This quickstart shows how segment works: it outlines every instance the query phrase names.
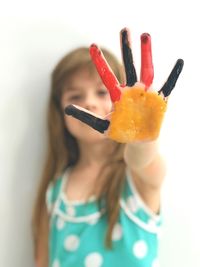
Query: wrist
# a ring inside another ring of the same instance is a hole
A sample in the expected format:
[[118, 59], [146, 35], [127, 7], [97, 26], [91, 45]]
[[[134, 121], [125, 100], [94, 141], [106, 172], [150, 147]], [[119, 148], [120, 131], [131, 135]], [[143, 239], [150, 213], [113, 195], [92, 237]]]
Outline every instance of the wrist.
[[153, 141], [136, 143], [132, 143], [126, 144], [125, 150], [124, 153], [124, 157], [125, 161], [129, 168], [133, 169], [140, 169], [146, 167], [147, 165], [151, 163], [158, 154], [158, 141], [156, 140]]

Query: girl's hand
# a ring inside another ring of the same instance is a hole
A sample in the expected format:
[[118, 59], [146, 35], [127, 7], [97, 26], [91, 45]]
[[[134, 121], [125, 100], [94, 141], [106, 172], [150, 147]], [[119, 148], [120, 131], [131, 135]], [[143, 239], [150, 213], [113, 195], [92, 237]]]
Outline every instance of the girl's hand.
[[159, 135], [160, 129], [165, 111], [166, 111], [168, 97], [175, 86], [177, 80], [182, 70], [184, 63], [182, 59], [178, 59], [167, 80], [158, 92], [153, 91], [150, 87], [152, 83], [154, 75], [152, 59], [151, 44], [151, 38], [149, 34], [145, 33], [141, 35], [141, 65], [140, 82], [138, 82], [131, 51], [129, 30], [126, 28], [121, 30], [120, 34], [122, 55], [126, 77], [126, 85], [120, 85], [117, 79], [110, 68], [100, 49], [94, 44], [90, 46], [90, 53], [93, 61], [102, 80], [109, 92], [113, 105], [113, 112], [104, 118], [100, 118], [95, 114], [74, 105], [71, 105], [65, 108], [65, 113], [74, 117], [87, 124], [99, 132], [104, 133], [110, 138], [118, 142], [125, 143], [131, 143], [155, 140]]

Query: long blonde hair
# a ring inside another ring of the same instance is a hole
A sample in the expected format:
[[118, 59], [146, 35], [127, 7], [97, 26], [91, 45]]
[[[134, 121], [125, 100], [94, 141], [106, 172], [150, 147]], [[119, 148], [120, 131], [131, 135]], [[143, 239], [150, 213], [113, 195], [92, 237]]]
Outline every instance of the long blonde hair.
[[[45, 199], [46, 190], [50, 181], [54, 181], [67, 167], [75, 165], [79, 158], [79, 149], [76, 140], [68, 131], [64, 123], [63, 111], [60, 105], [60, 99], [64, 85], [71, 75], [82, 68], [96, 71], [90, 57], [88, 48], [82, 47], [74, 50], [65, 56], [56, 66], [52, 74], [50, 99], [48, 113], [48, 149], [46, 162], [37, 196], [33, 216], [33, 233], [36, 256], [37, 258], [37, 248], [40, 238], [47, 240], [48, 230], [44, 231], [40, 229], [44, 223], [43, 221], [49, 218], [43, 214], [47, 214]], [[104, 199], [106, 200], [106, 205], [108, 224], [107, 234], [105, 242], [107, 247], [111, 248], [112, 244], [111, 240], [113, 227], [117, 220], [119, 211], [119, 199], [123, 184], [125, 173], [125, 166], [123, 158], [123, 145], [113, 142], [114, 154], [107, 162], [103, 169], [104, 173], [103, 176], [101, 171], [101, 176], [104, 177], [102, 181], [99, 196], [99, 200]], [[123, 79], [122, 65], [118, 61], [115, 56], [105, 49], [102, 49], [104, 55], [118, 79], [121, 83]], [[48, 229], [48, 223], [46, 222], [46, 226]]]

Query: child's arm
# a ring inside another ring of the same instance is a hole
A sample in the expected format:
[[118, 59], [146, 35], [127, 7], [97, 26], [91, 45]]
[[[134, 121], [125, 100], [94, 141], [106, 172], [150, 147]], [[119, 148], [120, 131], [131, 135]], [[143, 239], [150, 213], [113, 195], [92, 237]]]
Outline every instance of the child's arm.
[[125, 148], [124, 157], [126, 163], [132, 175], [133, 181], [137, 189], [144, 201], [147, 205], [152, 211], [157, 213], [159, 211], [160, 199], [160, 191], [163, 179], [166, 173], [166, 169], [165, 162], [159, 152], [158, 147], [158, 141], [151, 141], [153, 142], [135, 143], [127, 144]]

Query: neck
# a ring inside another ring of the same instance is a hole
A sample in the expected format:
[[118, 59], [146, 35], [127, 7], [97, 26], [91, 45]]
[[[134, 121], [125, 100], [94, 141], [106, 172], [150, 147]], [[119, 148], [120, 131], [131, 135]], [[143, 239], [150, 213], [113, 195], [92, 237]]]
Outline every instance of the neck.
[[80, 157], [79, 161], [77, 165], [80, 167], [88, 166], [93, 167], [99, 167], [103, 166], [106, 162], [108, 158], [111, 154], [112, 148], [112, 144], [110, 141], [106, 140], [105, 141], [95, 144], [89, 145], [84, 143], [80, 143], [79, 145], [80, 153]]

